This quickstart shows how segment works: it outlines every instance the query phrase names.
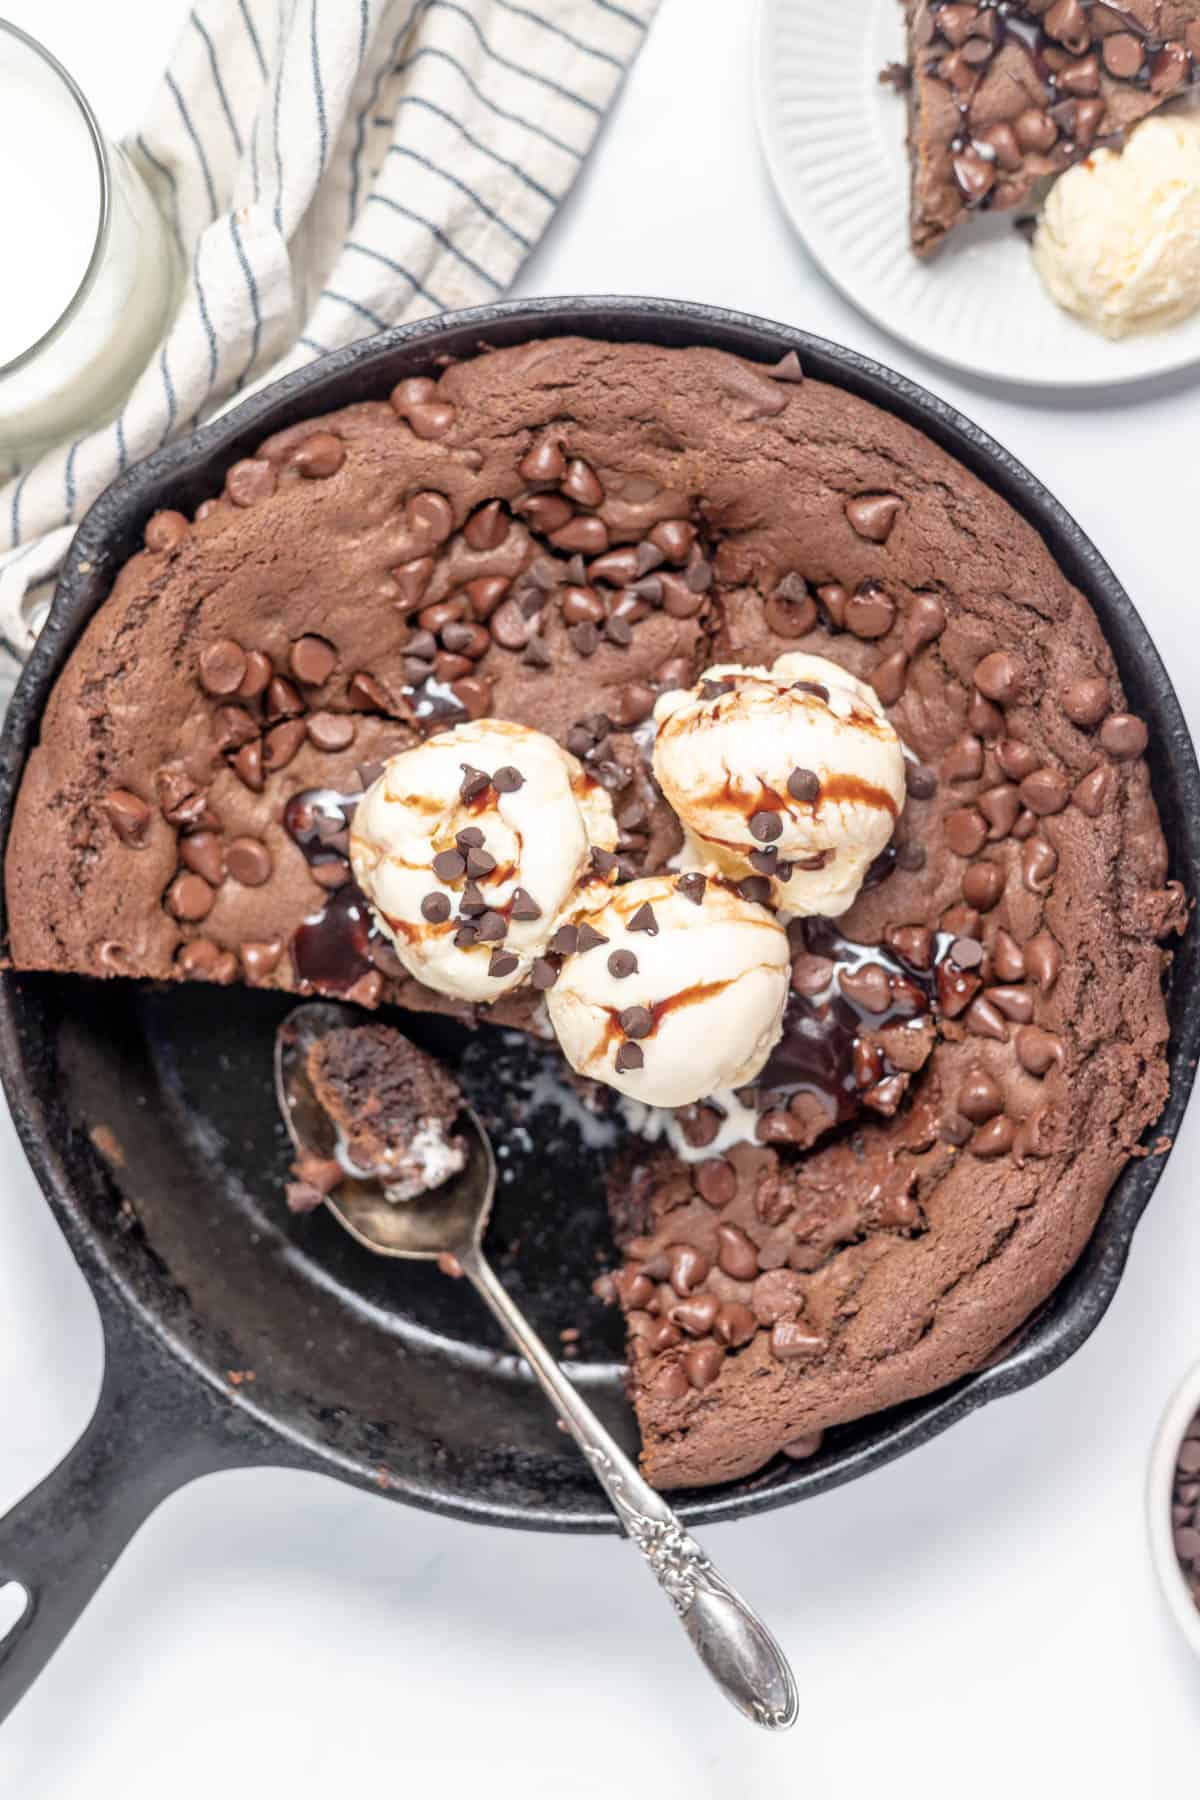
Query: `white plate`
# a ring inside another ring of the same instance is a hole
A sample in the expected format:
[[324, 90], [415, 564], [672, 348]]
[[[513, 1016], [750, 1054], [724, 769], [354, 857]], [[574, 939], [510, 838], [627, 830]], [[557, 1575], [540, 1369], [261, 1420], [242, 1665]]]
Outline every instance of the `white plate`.
[[886, 63], [906, 60], [900, 0], [760, 0], [756, 52], [757, 107], [766, 158], [784, 206], [826, 275], [878, 325], [925, 355], [989, 378], [1035, 385], [1089, 387], [1129, 382], [1179, 369], [1200, 360], [1200, 315], [1161, 333], [1109, 343], [1061, 311], [1044, 293], [1012, 214], [985, 215], [960, 227], [931, 263], [920, 262], [909, 249], [905, 99], [876, 79]]

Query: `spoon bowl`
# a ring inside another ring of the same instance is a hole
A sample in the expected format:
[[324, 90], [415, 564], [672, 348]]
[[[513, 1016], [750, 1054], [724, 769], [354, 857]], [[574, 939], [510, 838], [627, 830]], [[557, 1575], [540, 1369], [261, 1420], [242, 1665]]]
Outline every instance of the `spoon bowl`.
[[[481, 1243], [492, 1206], [496, 1181], [495, 1160], [488, 1135], [475, 1111], [465, 1101], [456, 1124], [468, 1150], [465, 1166], [436, 1189], [399, 1203], [389, 1200], [379, 1179], [348, 1175], [324, 1203], [345, 1230], [363, 1246], [379, 1254], [402, 1259], [435, 1260], [444, 1255], [459, 1255]], [[297, 1154], [311, 1153], [341, 1161], [337, 1129], [317, 1099], [308, 1075], [307, 1058], [312, 1044], [332, 1029], [362, 1024], [362, 1015], [355, 1008], [335, 1002], [309, 1002], [293, 1010], [278, 1028], [275, 1043], [275, 1086], [280, 1112]]]

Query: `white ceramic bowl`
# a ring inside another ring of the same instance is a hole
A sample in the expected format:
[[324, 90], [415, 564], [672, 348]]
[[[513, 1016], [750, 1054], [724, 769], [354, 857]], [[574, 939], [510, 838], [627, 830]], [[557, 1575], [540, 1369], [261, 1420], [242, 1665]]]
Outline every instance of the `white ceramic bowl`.
[[1147, 1519], [1151, 1551], [1159, 1582], [1171, 1613], [1194, 1651], [1200, 1656], [1200, 1612], [1185, 1579], [1174, 1549], [1171, 1509], [1174, 1474], [1178, 1451], [1191, 1420], [1200, 1409], [1200, 1362], [1189, 1370], [1169, 1403], [1157, 1433], [1150, 1460], [1147, 1490]]

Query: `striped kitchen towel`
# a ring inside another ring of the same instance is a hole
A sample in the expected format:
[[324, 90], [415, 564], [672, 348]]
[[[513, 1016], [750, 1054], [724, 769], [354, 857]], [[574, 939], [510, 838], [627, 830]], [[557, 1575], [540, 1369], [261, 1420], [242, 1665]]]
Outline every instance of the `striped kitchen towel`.
[[99, 491], [132, 462], [212, 416], [251, 389], [356, 338], [393, 324], [494, 299], [506, 290], [569, 188], [659, 0], [242, 0], [197, 0], [143, 128], [127, 146], [174, 230], [184, 274], [182, 297], [169, 332], [112, 423], [10, 471], [0, 489], [0, 637], [21, 655], [30, 648], [76, 524]]

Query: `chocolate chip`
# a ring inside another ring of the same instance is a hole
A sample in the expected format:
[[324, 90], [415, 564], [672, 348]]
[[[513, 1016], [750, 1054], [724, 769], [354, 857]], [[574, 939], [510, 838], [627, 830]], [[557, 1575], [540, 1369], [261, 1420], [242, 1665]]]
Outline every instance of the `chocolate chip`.
[[454, 698], [472, 720], [486, 716], [490, 708], [492, 696], [490, 681], [485, 677], [471, 676], [451, 683], [451, 692]]
[[473, 880], [479, 880], [495, 871], [497, 866], [496, 859], [484, 849], [472, 847], [468, 851], [466, 859], [467, 875]]
[[575, 953], [578, 949], [579, 929], [573, 924], [564, 924], [557, 929], [549, 941], [548, 950], [555, 955], [566, 957]]
[[354, 720], [350, 715], [328, 712], [312, 714], [306, 721], [306, 729], [310, 740], [318, 750], [333, 752], [348, 748], [354, 739], [356, 728]]
[[529, 666], [536, 669], [543, 670], [552, 666], [553, 659], [547, 647], [541, 638], [535, 636], [530, 639], [525, 651], [523, 661]]
[[775, 841], [782, 834], [782, 820], [777, 812], [763, 810], [753, 814], [749, 821], [749, 829], [752, 836], [759, 842], [765, 843]]
[[1143, 754], [1148, 745], [1148, 730], [1144, 723], [1132, 714], [1124, 713], [1114, 713], [1105, 720], [1099, 731], [1099, 741], [1102, 748], [1115, 760], [1121, 761], [1135, 759]]
[[[609, 941], [585, 920], [578, 928], [575, 948], [577, 952], [581, 954], [603, 945]], [[552, 939], [551, 948], [556, 948]]]
[[623, 730], [632, 728], [647, 719], [653, 711], [657, 696], [654, 689], [645, 682], [631, 682], [622, 687], [611, 700], [613, 725]]
[[588, 558], [604, 552], [609, 546], [608, 530], [602, 519], [594, 515], [577, 515], [558, 528], [549, 532], [549, 540], [556, 549], [568, 552], [578, 552]]
[[851, 498], [844, 503], [846, 516], [855, 532], [861, 537], [874, 543], [885, 543], [890, 536], [903, 503], [899, 497], [893, 494], [868, 493]]
[[269, 657], [263, 652], [255, 650], [246, 653], [246, 669], [237, 691], [237, 697], [241, 699], [252, 699], [264, 692], [272, 678], [272, 665]]
[[255, 837], [243, 836], [232, 840], [226, 848], [225, 863], [229, 875], [243, 886], [254, 887], [263, 885], [270, 877], [273, 865], [271, 855], [266, 845]]
[[200, 876], [213, 887], [219, 886], [225, 875], [225, 865], [221, 837], [214, 831], [199, 831], [183, 837], [179, 844], [179, 857], [185, 867]]
[[711, 1292], [701, 1292], [675, 1303], [669, 1308], [668, 1317], [671, 1322], [692, 1337], [705, 1337], [712, 1329], [720, 1304], [718, 1296]]
[[1108, 681], [1101, 677], [1082, 677], [1068, 685], [1062, 696], [1063, 710], [1070, 721], [1082, 729], [1093, 728], [1101, 722], [1109, 711], [1110, 705]]
[[423, 896], [420, 908], [423, 918], [430, 923], [437, 924], [446, 922], [450, 918], [451, 906], [449, 897], [442, 892], [432, 891]]
[[1027, 152], [1045, 153], [1053, 147], [1058, 137], [1058, 131], [1048, 112], [1035, 108], [1028, 108], [1017, 116], [1013, 123], [1014, 134], [1020, 147]]
[[988, 837], [987, 823], [982, 814], [973, 805], [954, 810], [947, 815], [944, 822], [944, 834], [946, 843], [953, 853], [964, 858], [974, 856], [982, 848]]
[[399, 592], [402, 609], [410, 612], [419, 607], [432, 574], [434, 565], [432, 557], [422, 556], [411, 560], [395, 568], [392, 573]]
[[559, 481], [566, 472], [567, 464], [559, 443], [547, 437], [531, 448], [518, 464], [518, 472], [524, 481], [553, 483]]
[[844, 620], [846, 628], [861, 639], [874, 640], [883, 637], [890, 630], [896, 615], [896, 605], [877, 582], [866, 582], [846, 600]]
[[475, 923], [469, 921], [465, 921], [458, 926], [453, 941], [454, 945], [459, 948], [471, 948], [478, 942], [478, 929]]
[[546, 991], [557, 982], [559, 971], [557, 965], [544, 956], [534, 960], [531, 969], [531, 979], [533, 987], [539, 991]]
[[652, 1033], [654, 1026], [653, 1016], [650, 1010], [644, 1006], [638, 1005], [623, 1009], [618, 1015], [618, 1024], [627, 1037], [633, 1039], [643, 1039]]
[[514, 921], [525, 922], [537, 920], [542, 916], [542, 909], [525, 888], [519, 886], [514, 888], [511, 903], [511, 916]]
[[263, 741], [262, 754], [262, 766], [268, 771], [274, 772], [286, 767], [294, 758], [305, 739], [306, 731], [304, 722], [298, 718], [284, 721], [268, 731]]
[[869, 674], [868, 679], [883, 705], [895, 706], [902, 697], [907, 683], [908, 657], [904, 651], [897, 651], [880, 661]]
[[1005, 718], [999, 707], [977, 691], [969, 708], [967, 717], [970, 728], [986, 741], [990, 742], [1002, 737], [1005, 726]]
[[337, 473], [344, 464], [346, 454], [345, 447], [339, 438], [328, 432], [316, 432], [297, 447], [290, 460], [302, 476], [309, 480], [326, 479]]
[[595, 624], [586, 622], [572, 627], [567, 634], [572, 645], [579, 655], [586, 658], [594, 654], [599, 644], [599, 633]]
[[623, 949], [612, 951], [606, 964], [610, 973], [615, 979], [624, 979], [637, 972], [638, 965], [636, 956], [630, 951]]
[[778, 362], [767, 370], [768, 375], [775, 380], [791, 383], [799, 383], [804, 381], [804, 372], [797, 352], [792, 350], [785, 353]]
[[912, 798], [924, 800], [932, 797], [937, 790], [937, 776], [933, 770], [921, 764], [915, 764], [905, 759], [905, 779], [907, 792]]
[[165, 898], [168, 910], [180, 921], [194, 923], [204, 918], [211, 909], [215, 898], [214, 890], [203, 878], [193, 872], [178, 874], [169, 887]]
[[957, 1096], [956, 1105], [960, 1114], [974, 1125], [982, 1124], [1003, 1111], [1003, 1095], [999, 1086], [985, 1070], [977, 1067], [969, 1072]]
[[581, 458], [572, 458], [567, 464], [561, 483], [562, 491], [580, 505], [591, 508], [600, 506], [605, 498], [603, 486], [591, 466]]
[[976, 1131], [970, 1141], [970, 1151], [977, 1157], [988, 1159], [1006, 1154], [1011, 1150], [1014, 1140], [1015, 1128], [1011, 1119], [1001, 1116], [993, 1119]]
[[737, 891], [740, 897], [748, 903], [765, 905], [769, 903], [771, 896], [771, 883], [767, 878], [755, 875], [745, 878], [737, 884]]
[[246, 786], [255, 792], [261, 792], [263, 788], [263, 758], [261, 740], [255, 739], [238, 750], [232, 759], [232, 767]]
[[1040, 837], [1030, 837], [1023, 845], [1021, 856], [1021, 871], [1025, 886], [1034, 893], [1044, 893], [1048, 890], [1058, 866], [1058, 856], [1052, 845]]
[[718, 1209], [727, 1205], [734, 1199], [737, 1189], [737, 1176], [732, 1164], [721, 1158], [713, 1158], [694, 1165], [692, 1173], [692, 1179], [697, 1192], [708, 1205]]
[[813, 804], [819, 799], [821, 788], [820, 779], [814, 771], [797, 766], [790, 772], [787, 783], [787, 789], [790, 796], [802, 804]]
[[628, 921], [627, 928], [629, 932], [644, 932], [652, 936], [657, 935], [659, 928], [652, 906], [649, 902], [644, 902], [636, 910]]
[[970, 937], [959, 936], [952, 941], [948, 953], [949, 958], [959, 969], [967, 971], [979, 968], [984, 960], [984, 950], [982, 944]]
[[1063, 771], [1050, 767], [1044, 767], [1035, 770], [1022, 781], [1020, 787], [1020, 799], [1037, 817], [1055, 815], [1065, 808], [1070, 797], [1070, 783]]
[[289, 666], [297, 681], [309, 686], [319, 686], [328, 679], [336, 665], [337, 655], [333, 645], [323, 638], [309, 633], [293, 641], [289, 651]]
[[151, 516], [144, 529], [143, 540], [146, 549], [156, 553], [169, 553], [179, 548], [188, 535], [191, 529], [185, 516], [177, 511], [163, 510]]
[[989, 700], [1000, 705], [1009, 704], [1016, 699], [1020, 691], [1023, 677], [1023, 668], [1019, 659], [1009, 651], [997, 651], [986, 656], [976, 665], [973, 675], [974, 686]]
[[637, 1043], [627, 1040], [619, 1046], [616, 1054], [614, 1067], [619, 1074], [639, 1069], [644, 1066], [644, 1053]]
[[503, 915], [493, 910], [486, 910], [476, 921], [479, 942], [499, 942], [506, 936], [507, 926]]
[[1033, 1024], [1024, 1024], [1017, 1032], [1014, 1042], [1017, 1059], [1027, 1072], [1039, 1077], [1045, 1075], [1054, 1064], [1061, 1061], [1063, 1056], [1063, 1046], [1061, 1040], [1052, 1034]]
[[964, 1021], [968, 1029], [975, 1034], [1003, 1042], [1007, 1040], [1008, 1031], [1003, 1014], [987, 998], [977, 995], [970, 1003], [965, 1012]]
[[270, 462], [259, 458], [247, 458], [234, 463], [226, 474], [225, 493], [233, 504], [240, 507], [249, 507], [269, 498], [275, 493], [277, 482], [276, 471]]
[[436, 545], [446, 541], [453, 528], [453, 512], [446, 497], [436, 491], [423, 491], [411, 497], [406, 508], [407, 520], [412, 531]]
[[649, 541], [663, 553], [667, 560], [679, 564], [685, 563], [696, 537], [695, 527], [685, 520], [668, 520], [657, 522], [648, 534]]
[[460, 798], [465, 803], [470, 803], [484, 793], [491, 784], [491, 777], [485, 772], [464, 763], [460, 765], [463, 771], [463, 777], [460, 787]]
[[963, 877], [962, 889], [964, 898], [970, 906], [984, 912], [991, 910], [998, 902], [1004, 891], [1006, 880], [1006, 873], [1003, 867], [995, 862], [983, 861], [969, 867]]
[[126, 789], [114, 789], [109, 792], [100, 803], [117, 836], [124, 845], [137, 849], [143, 848], [147, 840], [152, 815], [149, 805], [137, 795]]
[[702, 905], [708, 880], [703, 874], [696, 872], [689, 872], [680, 876], [675, 883], [676, 890], [686, 899], [696, 906]]
[[211, 694], [219, 696], [231, 695], [237, 691], [246, 673], [247, 663], [246, 653], [236, 641], [226, 637], [209, 644], [199, 656], [200, 684]]
[[466, 873], [466, 858], [456, 849], [447, 849], [434, 856], [432, 864], [433, 871], [440, 881], [450, 884], [460, 880]]
[[896, 847], [895, 854], [895, 868], [905, 872], [920, 872], [927, 864], [927, 853], [923, 845], [913, 842], [907, 842]]
[[935, 640], [945, 628], [946, 616], [944, 603], [938, 594], [930, 592], [923, 592], [915, 596], [909, 608], [904, 631], [904, 648], [910, 656], [926, 644]]
[[712, 585], [713, 573], [711, 564], [701, 556], [689, 563], [684, 576], [684, 582], [689, 591], [694, 594], [705, 594]]
[[[734, 1280], [753, 1281], [759, 1273], [758, 1255], [752, 1240], [737, 1226], [723, 1223], [717, 1226], [718, 1253], [717, 1260], [719, 1268]], [[718, 1162], [708, 1166], [720, 1170], [724, 1168], [733, 1179], [729, 1198], [736, 1189], [736, 1177], [730, 1165]]]
[[965, 780], [975, 780], [983, 773], [984, 753], [982, 741], [971, 732], [961, 736], [950, 748], [943, 759], [942, 773], [952, 783]]
[[502, 978], [514, 972], [519, 966], [519, 958], [510, 952], [498, 949], [492, 952], [489, 962], [488, 973], [489, 978]]
[[750, 853], [747, 859], [751, 867], [758, 874], [774, 877], [780, 870], [777, 849], [773, 845]]
[[862, 1010], [877, 1015], [887, 1011], [891, 1000], [891, 990], [887, 972], [880, 963], [868, 963], [856, 969], [841, 968], [838, 972], [838, 987], [845, 998]]
[[988, 823], [988, 838], [992, 841], [1001, 840], [1012, 832], [1020, 812], [1020, 799], [1016, 788], [1009, 785], [1003, 785], [988, 790], [979, 796], [977, 802], [979, 809]]

